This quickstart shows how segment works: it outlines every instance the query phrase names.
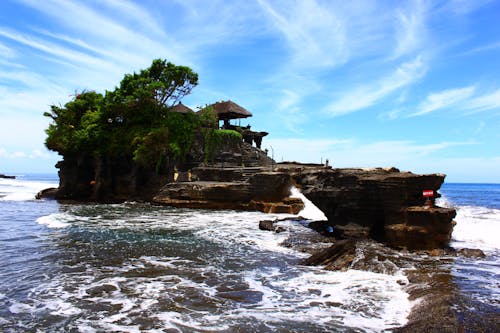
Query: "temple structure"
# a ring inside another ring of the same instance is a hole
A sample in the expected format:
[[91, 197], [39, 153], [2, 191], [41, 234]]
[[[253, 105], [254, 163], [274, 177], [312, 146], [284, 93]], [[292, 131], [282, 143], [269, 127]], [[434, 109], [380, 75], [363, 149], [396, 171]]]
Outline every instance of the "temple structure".
[[239, 105], [230, 100], [226, 101], [217, 102], [211, 105], [218, 118], [219, 124], [222, 122], [221, 129], [226, 129], [235, 130], [241, 133], [243, 137], [244, 142], [250, 144], [255, 143], [256, 147], [260, 149], [262, 144], [262, 138], [268, 135], [268, 132], [259, 131], [259, 132], [251, 130], [251, 126], [249, 125], [242, 127], [239, 125], [233, 125], [229, 122], [234, 119], [242, 119], [252, 117], [252, 113], [247, 110]]
[[180, 102], [179, 103], [171, 108], [171, 111], [174, 112], [185, 114], [190, 112], [194, 112], [192, 109], [186, 106]]

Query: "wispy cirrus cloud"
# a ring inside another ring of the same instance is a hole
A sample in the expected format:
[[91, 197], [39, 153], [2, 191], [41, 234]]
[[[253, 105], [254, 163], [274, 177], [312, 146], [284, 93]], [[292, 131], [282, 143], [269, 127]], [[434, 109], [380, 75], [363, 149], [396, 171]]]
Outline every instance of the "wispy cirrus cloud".
[[427, 7], [425, 1], [414, 1], [406, 3], [407, 7], [397, 9], [395, 15], [395, 31], [396, 45], [392, 57], [395, 58], [420, 51], [425, 45], [427, 37], [426, 17]]
[[[380, 59], [378, 64], [366, 62], [366, 67], [356, 72], [357, 80], [342, 82], [343, 91], [338, 91], [333, 95], [336, 100], [323, 107], [329, 115], [337, 116], [354, 112], [376, 104], [392, 93], [416, 81], [425, 75], [428, 67], [428, 60], [423, 51], [428, 45], [427, 23], [428, 7], [424, 1], [413, 1], [400, 6], [387, 6], [383, 4], [307, 1], [295, 2], [291, 5], [260, 0], [259, 3], [271, 24], [283, 37], [289, 49], [290, 60], [282, 65], [281, 71], [300, 73], [304, 76], [311, 76], [311, 71], [320, 70], [333, 74], [346, 67], [351, 61], [362, 59]], [[302, 100], [314, 94], [323, 93], [331, 89], [326, 82], [318, 79], [316, 85], [308, 85], [314, 89], [290, 87], [289, 80], [280, 79], [280, 83], [295, 96], [293, 106], [300, 109]], [[378, 79], [373, 77], [373, 73], [380, 73]], [[287, 103], [279, 102], [281, 106]]]
[[417, 108], [418, 111], [412, 114], [411, 116], [420, 116], [425, 115], [438, 110], [448, 108], [466, 100], [470, 98], [474, 93], [476, 89], [475, 86], [470, 86], [468, 87], [458, 88], [445, 90], [438, 92], [430, 93], [426, 98]]
[[466, 115], [474, 114], [488, 110], [499, 109], [500, 111], [500, 89], [490, 92], [478, 94], [476, 86], [468, 86], [468, 87], [449, 89], [437, 92], [430, 93], [423, 102], [420, 103], [417, 107], [417, 111], [411, 114], [409, 117], [422, 116], [445, 109], [452, 107], [462, 111]]
[[468, 114], [473, 114], [484, 111], [496, 109], [500, 110], [500, 89], [477, 96], [467, 101], [463, 106], [464, 109], [468, 111]]
[[12, 152], [2, 147], [0, 147], [0, 158], [9, 159], [40, 159], [38, 158], [49, 159], [52, 155], [52, 154], [45, 152], [42, 151], [38, 149], [35, 149], [29, 152], [20, 151], [16, 151]]
[[347, 38], [343, 19], [334, 11], [328, 10], [315, 1], [306, 1], [296, 2], [291, 6], [274, 6], [266, 0], [258, 0], [258, 2], [266, 14], [270, 17], [273, 24], [283, 35], [286, 39], [292, 51], [291, 56], [291, 66], [298, 68], [317, 68], [330, 67], [342, 64], [346, 62], [348, 57]]
[[348, 114], [371, 106], [394, 92], [415, 82], [425, 75], [427, 67], [421, 55], [411, 61], [403, 63], [392, 72], [368, 86], [363, 86], [351, 91], [345, 91], [339, 99], [327, 106], [325, 111], [332, 116], [338, 116]]
[[0, 57], [5, 58], [13, 58], [15, 55], [15, 51], [11, 48], [7, 46], [0, 42]]

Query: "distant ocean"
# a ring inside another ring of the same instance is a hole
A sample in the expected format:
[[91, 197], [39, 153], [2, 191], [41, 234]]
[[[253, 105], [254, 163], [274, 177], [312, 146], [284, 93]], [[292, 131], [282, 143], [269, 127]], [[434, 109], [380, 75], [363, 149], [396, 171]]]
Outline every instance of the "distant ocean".
[[[408, 281], [403, 270], [381, 273], [352, 270], [345, 272], [329, 272], [317, 267], [306, 267], [298, 264], [305, 254], [280, 245], [290, 233], [314, 233], [297, 221], [280, 222], [288, 232], [275, 233], [258, 230], [258, 221], [279, 216], [254, 212], [210, 211], [169, 208], [131, 202], [105, 205], [82, 204], [68, 205], [55, 202], [34, 200], [35, 193], [44, 188], [57, 186], [57, 177], [50, 175], [20, 175], [17, 179], [0, 179], [0, 332], [316, 332], [377, 332], [404, 325], [414, 303], [405, 290]], [[456, 207], [458, 211], [452, 246], [483, 249], [488, 256], [484, 259], [457, 258], [454, 262], [451, 274], [461, 293], [500, 312], [500, 184], [446, 184], [442, 186], [440, 204]]]

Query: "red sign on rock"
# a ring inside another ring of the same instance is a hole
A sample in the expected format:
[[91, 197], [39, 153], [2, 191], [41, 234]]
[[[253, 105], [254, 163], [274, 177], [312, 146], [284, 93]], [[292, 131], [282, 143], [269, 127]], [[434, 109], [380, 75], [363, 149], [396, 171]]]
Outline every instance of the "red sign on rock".
[[423, 190], [423, 197], [427, 197], [426, 198], [430, 197], [434, 197], [434, 191], [432, 190]]

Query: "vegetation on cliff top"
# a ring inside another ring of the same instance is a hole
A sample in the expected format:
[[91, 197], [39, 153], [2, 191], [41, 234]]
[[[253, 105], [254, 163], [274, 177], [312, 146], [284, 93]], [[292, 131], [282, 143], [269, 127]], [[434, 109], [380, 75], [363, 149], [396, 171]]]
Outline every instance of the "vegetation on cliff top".
[[113, 91], [108, 91], [103, 95], [93, 91], [85, 91], [76, 95], [74, 99], [62, 106], [52, 105], [50, 111], [43, 114], [53, 120], [47, 130], [46, 147], [63, 155], [86, 154], [92, 156], [123, 157], [131, 158], [137, 163], [158, 169], [166, 159], [182, 159], [190, 150], [197, 131], [201, 132], [205, 140], [206, 159], [211, 155], [223, 136], [228, 135], [217, 130], [217, 119], [210, 107], [205, 108], [198, 115], [192, 112], [182, 114], [169, 110], [184, 97], [189, 94], [198, 83], [198, 75], [188, 67], [175, 65], [157, 58], [149, 68], [142, 70], [138, 73], [127, 74]]

